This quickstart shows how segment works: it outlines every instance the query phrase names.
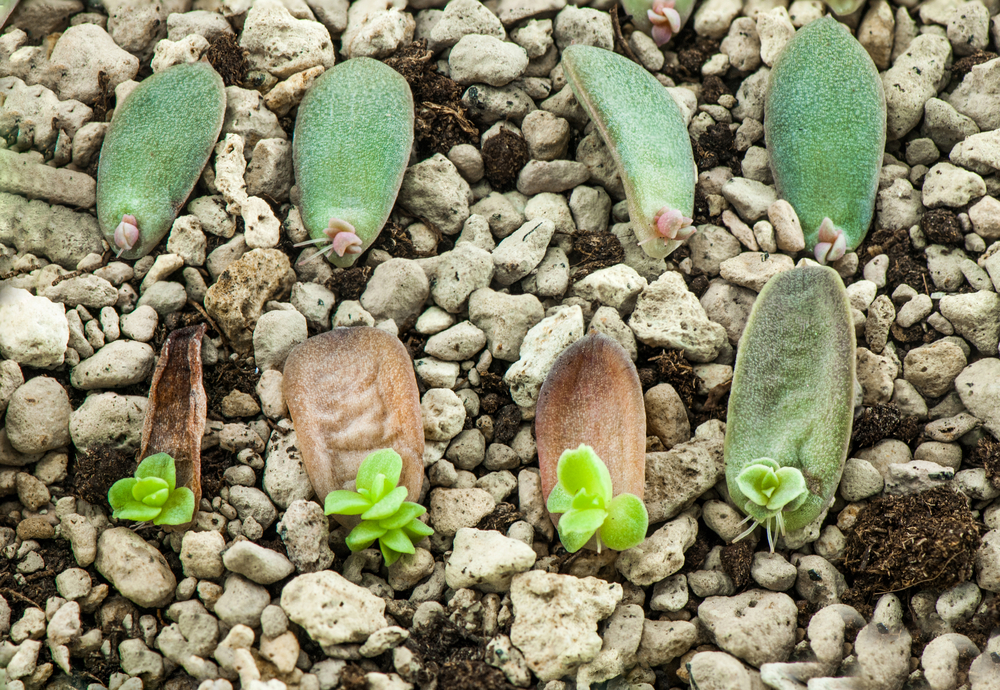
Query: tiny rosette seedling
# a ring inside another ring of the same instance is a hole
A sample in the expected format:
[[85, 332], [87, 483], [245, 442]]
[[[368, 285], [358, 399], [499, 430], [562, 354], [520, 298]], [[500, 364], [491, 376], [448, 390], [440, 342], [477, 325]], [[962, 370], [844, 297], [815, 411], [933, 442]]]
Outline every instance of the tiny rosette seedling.
[[580, 550], [596, 534], [598, 551], [602, 543], [612, 549], [622, 551], [636, 546], [645, 539], [648, 523], [648, 514], [642, 500], [633, 494], [622, 493], [612, 498], [612, 480], [607, 467], [590, 446], [582, 444], [577, 448], [563, 451], [557, 466], [558, 481], [549, 495], [546, 508], [553, 514], [562, 514], [557, 527], [561, 543], [571, 553]]
[[302, 221], [312, 239], [300, 244], [317, 244], [321, 250], [314, 256], [326, 256], [336, 266], [348, 267], [373, 243], [388, 219], [403, 180], [413, 141], [414, 113], [412, 94], [407, 82], [397, 71], [376, 60], [360, 56], [340, 63], [319, 78], [303, 99], [297, 113], [293, 141], [293, 162]]
[[724, 449], [727, 484], [732, 501], [743, 510], [752, 526], [736, 539], [744, 537], [760, 524], [766, 528], [768, 541], [773, 551], [774, 536], [806, 527], [830, 506], [839, 483], [850, 440], [854, 409], [855, 335], [849, 301], [839, 275], [830, 267], [804, 266], [773, 276], [756, 299], [739, 344], [729, 401]]
[[361, 522], [351, 531], [346, 540], [347, 546], [352, 552], [366, 549], [378, 540], [386, 565], [391, 565], [403, 555], [415, 553], [415, 544], [433, 533], [433, 529], [417, 519], [427, 511], [423, 506], [406, 500], [408, 492], [405, 486], [398, 486], [403, 467], [401, 455], [390, 449], [382, 449], [371, 454], [360, 465], [355, 483], [357, 491], [339, 490], [330, 492], [325, 498], [325, 514], [332, 515], [360, 516]]
[[881, 78], [871, 57], [849, 31], [830, 16], [813, 21], [798, 31], [787, 44], [771, 70], [764, 104], [765, 139], [777, 192], [793, 206], [799, 218], [808, 250], [813, 251], [820, 264], [836, 260], [862, 243], [872, 221], [886, 139], [886, 102]]
[[622, 5], [631, 17], [632, 22], [636, 28], [651, 36], [658, 46], [662, 46], [678, 33], [691, 14], [694, 6], [694, 0], [622, 0]]
[[200, 177], [222, 128], [226, 105], [223, 80], [210, 64], [199, 62], [176, 65], [143, 80], [117, 108], [102, 145], [97, 175], [96, 202], [98, 220], [106, 240], [119, 257], [131, 260], [139, 259], [149, 253], [171, 229], [172, 223]]
[[192, 521], [195, 508], [194, 492], [185, 487], [177, 487], [174, 459], [166, 453], [157, 453], [146, 458], [139, 464], [134, 476], [119, 480], [109, 489], [108, 498], [113, 510], [113, 517], [141, 522], [151, 521], [156, 525], [181, 525]]
[[651, 257], [663, 259], [694, 233], [692, 225], [696, 172], [691, 144], [683, 116], [670, 94], [647, 70], [624, 57], [604, 49], [583, 45], [572, 45], [563, 50], [562, 61], [566, 78], [574, 94], [600, 132], [619, 170], [627, 198], [632, 227], [642, 249]]

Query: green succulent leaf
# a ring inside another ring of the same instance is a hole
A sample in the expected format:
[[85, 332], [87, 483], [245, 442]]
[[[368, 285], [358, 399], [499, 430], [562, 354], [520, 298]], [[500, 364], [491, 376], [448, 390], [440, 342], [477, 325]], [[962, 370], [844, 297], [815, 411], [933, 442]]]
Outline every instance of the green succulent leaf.
[[174, 460], [168, 453], [157, 453], [142, 460], [135, 472], [135, 478], [139, 480], [151, 478], [157, 478], [164, 481], [169, 491], [174, 491], [176, 484], [176, 473]]
[[379, 546], [385, 562], [386, 567], [394, 564], [403, 554], [387, 546], [384, 542], [380, 541]]
[[414, 544], [420, 541], [420, 540], [433, 534], [434, 532], [433, 528], [417, 519], [413, 519], [402, 528], [410, 537]]
[[166, 481], [154, 476], [147, 477], [138, 479], [132, 489], [132, 497], [136, 500], [152, 506], [162, 506], [171, 490]]
[[410, 554], [415, 553], [415, 548], [409, 537], [404, 533], [402, 529], [394, 529], [386, 532], [380, 539], [380, 544], [388, 547], [394, 551], [401, 553]]
[[361, 516], [363, 520], [383, 520], [391, 517], [398, 511], [406, 499], [408, 491], [405, 486], [400, 486], [390, 491]]
[[[399, 482], [402, 471], [402, 459], [400, 455], [390, 448], [375, 451], [366, 457], [359, 467], [356, 478], [356, 487], [372, 490], [375, 485], [378, 475], [384, 475], [384, 481], [394, 488]], [[382, 496], [372, 495], [373, 502], [377, 502]]]
[[601, 539], [609, 548], [620, 551], [635, 547], [645, 539], [648, 526], [648, 513], [642, 500], [633, 494], [625, 493], [614, 498], [608, 505], [607, 516], [601, 528]]
[[570, 495], [575, 497], [582, 489], [589, 493], [602, 499], [606, 503], [612, 499], [612, 484], [610, 474], [605, 464], [590, 446], [582, 444], [576, 449], [563, 451], [557, 465], [557, 475], [558, 481]]
[[758, 462], [745, 468], [737, 477], [737, 482], [740, 489], [745, 495], [755, 503], [762, 506], [766, 505], [778, 483], [775, 473], [776, 463], [768, 458], [760, 458]]
[[564, 514], [560, 519], [558, 526], [559, 538], [568, 552], [576, 552], [586, 544], [603, 523], [607, 516], [607, 512], [600, 509], [591, 509], [579, 511], [572, 510]]
[[117, 518], [118, 511], [131, 501], [135, 501], [132, 490], [138, 481], [133, 477], [129, 477], [118, 480], [114, 483], [108, 493], [108, 500]]
[[184, 525], [193, 519], [195, 508], [194, 493], [186, 487], [177, 487], [171, 494], [162, 507], [158, 516], [153, 519], [153, 525]]
[[389, 517], [379, 521], [380, 526], [388, 530], [401, 529], [415, 519], [426, 512], [426, 508], [416, 503], [410, 502], [404, 502], [396, 512]]
[[371, 503], [367, 498], [356, 492], [344, 490], [337, 490], [329, 493], [325, 500], [324, 509], [325, 515], [360, 515], [366, 511], [371, 507]]
[[561, 484], [557, 483], [553, 488], [549, 495], [547, 503], [547, 508], [549, 512], [554, 514], [565, 513], [572, 509], [573, 505], [573, 496], [569, 494]]
[[777, 489], [772, 493], [766, 506], [767, 510], [779, 510], [791, 502], [807, 493], [807, 489], [805, 479], [800, 470], [792, 467], [783, 467], [775, 473], [778, 483]]
[[148, 506], [131, 498], [120, 508], [113, 512], [113, 517], [141, 522], [147, 521], [151, 520], [160, 514], [162, 508], [155, 506]]
[[353, 552], [368, 548], [375, 540], [380, 538], [388, 531], [378, 525], [378, 523], [369, 521], [363, 521], [351, 531], [346, 540], [347, 547]]

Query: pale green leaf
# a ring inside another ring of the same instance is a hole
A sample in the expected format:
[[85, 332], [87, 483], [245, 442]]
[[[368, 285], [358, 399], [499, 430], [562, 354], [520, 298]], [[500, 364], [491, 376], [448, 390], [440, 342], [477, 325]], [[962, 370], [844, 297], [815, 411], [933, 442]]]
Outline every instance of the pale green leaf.
[[600, 532], [601, 539], [609, 548], [620, 551], [635, 547], [645, 539], [648, 526], [648, 514], [643, 501], [633, 494], [624, 493], [614, 498], [608, 506], [608, 513]]
[[603, 498], [605, 502], [610, 501], [612, 494], [612, 486], [610, 474], [606, 466], [590, 446], [582, 444], [576, 449], [567, 449], [561, 454], [557, 466], [557, 478], [569, 494], [575, 496], [582, 488], [589, 493]]
[[399, 509], [392, 515], [388, 518], [380, 520], [380, 526], [388, 530], [400, 529], [416, 518], [427, 512], [424, 506], [411, 502], [403, 502]]
[[177, 487], [170, 495], [167, 501], [162, 507], [160, 514], [152, 522], [157, 525], [181, 525], [190, 522], [193, 518], [196, 506], [193, 492], [186, 487]]
[[143, 522], [151, 520], [160, 514], [162, 508], [158, 507], [147, 506], [138, 501], [131, 499], [123, 506], [113, 512], [113, 517], [131, 520], [138, 522]]
[[397, 552], [408, 554], [413, 554], [415, 551], [414, 545], [408, 536], [400, 529], [394, 529], [386, 532], [380, 539], [380, 543], [385, 545]]
[[375, 540], [380, 538], [387, 531], [374, 522], [363, 521], [351, 531], [346, 540], [347, 547], [352, 551], [358, 551], [368, 548]]
[[344, 490], [336, 490], [327, 494], [324, 506], [324, 511], [326, 515], [360, 515], [371, 507], [371, 503], [364, 497], [356, 492]]
[[142, 460], [135, 472], [135, 477], [140, 480], [147, 478], [158, 478], [164, 481], [171, 492], [176, 486], [176, 473], [174, 460], [168, 453], [157, 453]]
[[377, 521], [389, 518], [397, 512], [404, 502], [408, 493], [406, 487], [402, 486], [389, 491], [385, 496], [362, 515], [362, 520], [372, 520]]
[[[385, 479], [393, 488], [399, 483], [402, 467], [402, 458], [393, 450], [388, 448], [375, 451], [366, 457], [359, 467], [356, 478], [356, 486], [370, 490], [379, 474], [385, 475]], [[377, 500], [378, 496], [372, 495], [373, 500]]]
[[547, 503], [547, 509], [551, 514], [567, 513], [572, 507], [573, 496], [569, 494], [561, 484], [557, 483], [553, 488], [549, 495]]
[[777, 489], [772, 493], [766, 506], [767, 510], [779, 510], [807, 492], [805, 478], [799, 469], [791, 467], [783, 467], [775, 473], [778, 484]]
[[135, 501], [134, 497], [132, 493], [132, 489], [138, 481], [132, 477], [128, 477], [117, 481], [113, 484], [108, 493], [108, 500], [112, 508], [115, 512], [122, 508], [130, 501]]

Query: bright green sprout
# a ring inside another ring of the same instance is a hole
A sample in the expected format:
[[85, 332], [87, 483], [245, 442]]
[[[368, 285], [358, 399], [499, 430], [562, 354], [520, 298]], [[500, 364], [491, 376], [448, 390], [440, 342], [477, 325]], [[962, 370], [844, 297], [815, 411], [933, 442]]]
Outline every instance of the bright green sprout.
[[113, 509], [113, 517], [141, 522], [151, 521], [156, 525], [182, 525], [192, 521], [195, 509], [194, 494], [189, 488], [175, 486], [175, 461], [168, 453], [158, 453], [142, 460], [135, 472], [135, 476], [117, 481], [109, 490], [108, 499]]
[[748, 515], [741, 524], [752, 520], [754, 524], [733, 541], [737, 541], [750, 533], [760, 524], [765, 524], [770, 549], [773, 553], [773, 536], [771, 520], [775, 521], [777, 532], [784, 536], [786, 531], [783, 516], [783, 510], [795, 511], [809, 496], [802, 471], [792, 467], [782, 467], [771, 458], [758, 458], [756, 464], [747, 466], [738, 476], [736, 480], [740, 490], [749, 500], [744, 509]]
[[568, 552], [577, 552], [596, 534], [598, 551], [603, 543], [612, 549], [622, 551], [636, 546], [645, 539], [649, 516], [642, 500], [630, 493], [624, 493], [612, 498], [612, 481], [607, 467], [590, 446], [582, 444], [576, 449], [563, 451], [557, 465], [557, 483], [548, 496], [547, 507], [550, 513], [562, 513], [557, 529], [561, 540]]
[[339, 490], [330, 492], [325, 499], [325, 514], [360, 515], [361, 521], [351, 532], [345, 541], [352, 552], [366, 549], [378, 540], [386, 565], [391, 565], [404, 554], [415, 554], [415, 543], [434, 533], [433, 529], [418, 519], [427, 509], [416, 503], [405, 501], [408, 492], [405, 486], [397, 486], [402, 470], [402, 458], [393, 449], [381, 449], [367, 456], [358, 469], [356, 480], [357, 491]]

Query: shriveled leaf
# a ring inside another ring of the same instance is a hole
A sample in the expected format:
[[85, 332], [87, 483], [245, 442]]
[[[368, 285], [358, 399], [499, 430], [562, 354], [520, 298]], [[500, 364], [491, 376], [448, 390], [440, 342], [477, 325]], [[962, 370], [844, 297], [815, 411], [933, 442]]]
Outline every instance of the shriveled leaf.
[[611, 500], [612, 486], [610, 474], [606, 466], [589, 445], [581, 444], [578, 448], [565, 450], [561, 455], [557, 467], [557, 474], [558, 482], [563, 485], [568, 493], [575, 496], [582, 488], [587, 492], [603, 498], [606, 502]]
[[179, 487], [172, 492], [166, 502], [162, 507], [160, 514], [152, 521], [156, 525], [182, 525], [190, 522], [193, 518], [196, 507], [193, 491], [185, 487]]
[[324, 509], [325, 515], [360, 515], [371, 507], [371, 503], [364, 497], [356, 492], [344, 490], [337, 490], [329, 493], [325, 500]]
[[648, 526], [648, 513], [643, 501], [634, 495], [625, 493], [615, 497], [608, 506], [608, 513], [601, 530], [601, 539], [609, 548], [620, 551], [635, 547], [645, 539]]
[[173, 491], [176, 485], [176, 473], [174, 460], [168, 453], [157, 453], [142, 460], [135, 472], [135, 477], [140, 480], [148, 478], [159, 478], [165, 482], [170, 491]]
[[361, 521], [351, 532], [345, 541], [348, 547], [351, 551], [358, 551], [369, 547], [375, 540], [380, 538], [387, 531], [374, 522]]
[[[402, 469], [402, 457], [392, 449], [388, 448], [375, 451], [367, 456], [358, 469], [356, 481], [356, 486], [371, 490], [379, 474], [385, 475], [385, 479], [393, 488], [398, 485]], [[373, 495], [373, 499], [379, 498]]]
[[424, 506], [411, 502], [403, 502], [399, 509], [390, 517], [380, 521], [380, 526], [388, 530], [400, 529], [416, 518], [427, 512]]
[[407, 490], [405, 486], [400, 486], [387, 493], [385, 496], [362, 515], [362, 520], [372, 520], [376, 521], [389, 518], [397, 512], [407, 497]]

